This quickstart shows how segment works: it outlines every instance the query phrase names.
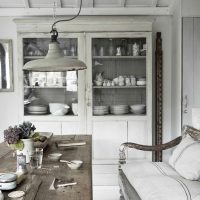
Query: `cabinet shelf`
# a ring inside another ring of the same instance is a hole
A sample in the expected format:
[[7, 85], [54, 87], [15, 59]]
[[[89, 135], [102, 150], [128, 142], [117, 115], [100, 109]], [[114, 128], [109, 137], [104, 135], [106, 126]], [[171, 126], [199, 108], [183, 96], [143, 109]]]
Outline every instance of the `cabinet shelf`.
[[[41, 59], [45, 58], [45, 56], [24, 56], [24, 59], [30, 60]], [[72, 59], [76, 59], [79, 57], [75, 56], [64, 56]]]
[[79, 120], [79, 116], [72, 115], [56, 116], [55, 116], [51, 114], [48, 114], [44, 115], [24, 115], [24, 120], [27, 121], [45, 121], [49, 122], [47, 121], [52, 122], [50, 121], [54, 122], [61, 121], [61, 122], [72, 121], [77, 121]]
[[146, 114], [140, 115], [131, 114], [117, 115], [109, 114], [107, 115], [93, 115], [93, 120], [97, 121], [101, 120], [110, 121], [111, 119], [120, 120], [126, 120], [124, 119], [133, 120], [147, 120], [147, 116]]
[[93, 59], [146, 59], [146, 56], [93, 56]]
[[146, 86], [93, 86], [93, 89], [129, 89], [136, 88], [134, 89], [139, 88], [137, 89], [142, 88], [146, 88]]
[[55, 89], [53, 88], [58, 89], [64, 89], [67, 87], [65, 86], [24, 86], [24, 88], [38, 89]]

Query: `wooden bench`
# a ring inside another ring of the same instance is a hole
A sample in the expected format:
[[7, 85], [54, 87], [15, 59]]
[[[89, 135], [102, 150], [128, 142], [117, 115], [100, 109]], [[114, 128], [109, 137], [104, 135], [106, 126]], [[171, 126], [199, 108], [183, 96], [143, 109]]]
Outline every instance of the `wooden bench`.
[[[126, 158], [126, 148], [132, 148], [144, 151], [162, 151], [174, 147], [180, 143], [185, 138], [189, 135], [195, 142], [195, 144], [200, 145], [200, 131], [192, 127], [188, 126], [183, 126], [182, 136], [178, 137], [172, 141], [165, 144], [160, 145], [156, 146], [147, 146], [129, 142], [121, 144], [119, 154], [120, 155], [119, 162], [119, 184], [121, 196], [121, 199], [130, 200], [157, 200], [156, 195], [164, 196], [165, 184], [166, 182], [170, 182], [178, 187], [178, 183], [183, 191], [183, 196], [185, 190], [186, 199], [193, 199], [189, 196], [195, 195], [189, 190], [194, 190], [194, 187], [197, 188], [197, 198], [199, 200], [200, 198], [200, 194], [198, 194], [198, 191], [200, 191], [200, 182], [186, 179], [179, 175], [176, 170], [167, 163], [158, 162], [142, 161], [135, 161], [130, 164], [127, 163]], [[176, 199], [178, 194], [174, 193], [174, 188], [171, 188], [172, 194], [168, 193], [173, 197], [166, 197], [166, 199]], [[143, 194], [149, 189], [149, 193]], [[164, 188], [162, 195], [162, 187]], [[170, 188], [166, 188], [169, 192]], [[157, 186], [156, 188], [152, 186], [151, 185]], [[156, 193], [158, 190], [159, 194]], [[180, 148], [181, 143], [178, 148]], [[151, 196], [154, 195], [154, 197]]]

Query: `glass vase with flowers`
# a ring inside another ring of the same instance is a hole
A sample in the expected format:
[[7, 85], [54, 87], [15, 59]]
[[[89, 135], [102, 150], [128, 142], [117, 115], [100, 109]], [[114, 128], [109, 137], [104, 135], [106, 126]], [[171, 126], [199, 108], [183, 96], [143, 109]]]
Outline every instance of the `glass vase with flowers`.
[[22, 154], [26, 156], [26, 163], [29, 163], [29, 154], [31, 154], [33, 150], [34, 146], [33, 139], [32, 141], [32, 137], [34, 134], [35, 126], [30, 122], [24, 122], [18, 126], [17, 125], [13, 127], [11, 126], [8, 127], [8, 129], [4, 130], [4, 140], [12, 149], [17, 151], [17, 154]]

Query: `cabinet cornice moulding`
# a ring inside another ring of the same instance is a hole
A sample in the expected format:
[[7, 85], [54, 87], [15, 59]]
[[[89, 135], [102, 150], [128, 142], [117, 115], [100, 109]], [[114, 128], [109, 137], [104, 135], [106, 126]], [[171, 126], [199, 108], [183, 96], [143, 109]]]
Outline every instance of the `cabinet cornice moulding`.
[[[149, 17], [123, 16], [92, 16], [94, 17], [86, 16], [81, 16], [75, 20], [67, 22], [62, 22], [57, 24], [56, 26], [60, 33], [61, 32], [91, 32], [95, 31], [99, 32], [106, 31], [125, 31], [123, 30], [130, 31], [152, 31], [152, 24], [154, 20], [153, 16]], [[35, 17], [33, 18], [18, 18], [14, 19], [15, 24], [16, 22], [18, 32], [49, 32], [51, 28], [51, 26], [53, 22], [52, 17]], [[57, 20], [62, 19], [66, 19], [69, 17], [60, 17], [62, 18], [57, 18]]]

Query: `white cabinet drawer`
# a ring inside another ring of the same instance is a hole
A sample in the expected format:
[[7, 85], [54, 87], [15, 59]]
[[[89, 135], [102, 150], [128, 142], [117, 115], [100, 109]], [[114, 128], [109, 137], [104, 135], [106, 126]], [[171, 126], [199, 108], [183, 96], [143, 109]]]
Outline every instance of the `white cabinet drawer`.
[[53, 132], [54, 135], [61, 135], [61, 123], [59, 122], [43, 122], [33, 121], [31, 122], [35, 125], [36, 129], [36, 133], [37, 131], [46, 132]]
[[110, 185], [111, 186], [116, 185], [117, 187], [118, 183], [118, 166], [117, 164], [115, 165], [92, 165], [93, 177], [93, 185], [96, 186]]
[[126, 142], [127, 140], [127, 122], [125, 121], [94, 121], [93, 124], [93, 159], [118, 159], [119, 151], [119, 147], [122, 142]]
[[75, 135], [80, 134], [79, 129], [79, 122], [74, 122], [74, 121], [72, 122], [62, 122], [62, 135], [68, 135], [77, 134]]
[[119, 187], [117, 186], [93, 186], [93, 200], [119, 200], [120, 198]]
[[[147, 128], [147, 121], [145, 120], [146, 121], [140, 120], [142, 121], [137, 120], [139, 121], [128, 121], [128, 142], [131, 142], [140, 144], [147, 145], [147, 139], [148, 135]], [[132, 149], [128, 149], [128, 158], [131, 159], [144, 159], [146, 155], [147, 154], [143, 151]]]

